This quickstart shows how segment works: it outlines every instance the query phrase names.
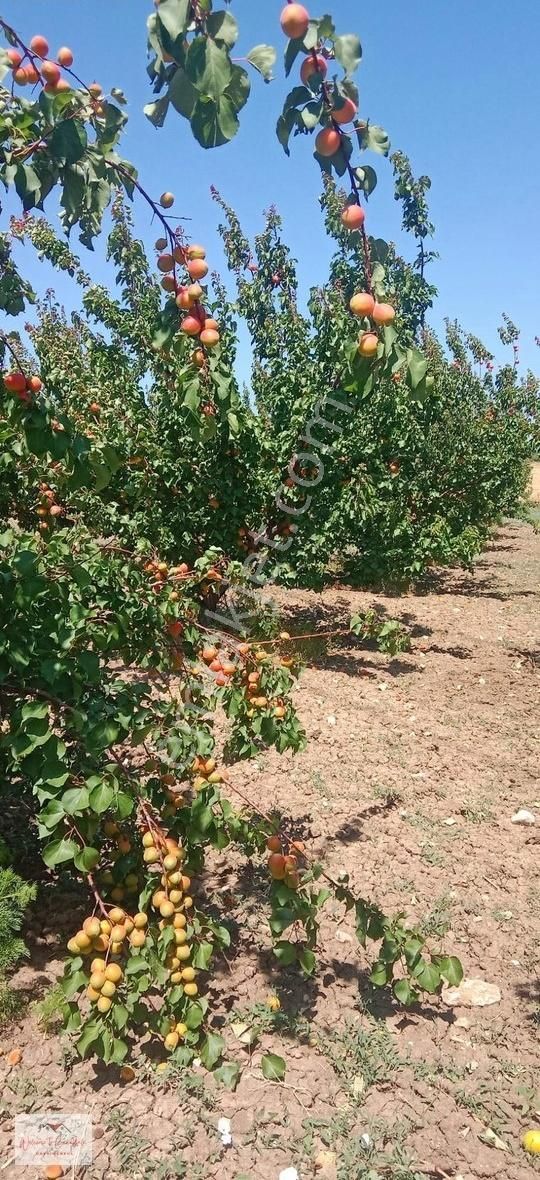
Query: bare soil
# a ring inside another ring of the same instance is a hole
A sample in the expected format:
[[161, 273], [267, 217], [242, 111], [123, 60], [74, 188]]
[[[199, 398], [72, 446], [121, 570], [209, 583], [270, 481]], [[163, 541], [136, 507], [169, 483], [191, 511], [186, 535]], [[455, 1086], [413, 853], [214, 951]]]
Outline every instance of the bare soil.
[[[500, 530], [473, 573], [436, 574], [429, 592], [392, 598], [338, 589], [322, 593], [294, 592], [279, 595], [296, 631], [337, 628], [354, 611], [373, 604], [412, 627], [413, 651], [393, 660], [361, 649], [353, 638], [327, 649], [315, 642], [298, 689], [297, 704], [309, 736], [308, 750], [296, 757], [271, 753], [233, 768], [232, 781], [259, 803], [293, 816], [297, 833], [334, 874], [348, 870], [354, 890], [425, 924], [431, 943], [461, 957], [467, 975], [499, 986], [501, 1001], [487, 1008], [448, 1008], [439, 998], [406, 1013], [381, 995], [372, 1002], [366, 980], [368, 961], [356, 942], [351, 920], [332, 908], [323, 924], [317, 976], [307, 983], [272, 966], [264, 917], [264, 874], [240, 872], [230, 860], [208, 874], [205, 890], [219, 890], [239, 926], [236, 953], [220, 965], [209, 986], [212, 1006], [233, 1058], [245, 1065], [238, 1088], [231, 1094], [200, 1068], [185, 1074], [156, 1075], [152, 1061], [141, 1056], [134, 1081], [121, 1083], [117, 1071], [79, 1061], [57, 1035], [42, 1032], [33, 1009], [3, 1036], [3, 1049], [22, 1048], [22, 1063], [10, 1069], [1, 1055], [0, 1175], [24, 1180], [42, 1173], [9, 1164], [14, 1114], [41, 1109], [92, 1112], [96, 1136], [94, 1165], [83, 1172], [85, 1180], [185, 1177], [191, 1180], [275, 1180], [283, 1168], [295, 1167], [301, 1180], [319, 1176], [336, 1180], [440, 1178], [529, 1180], [538, 1167], [520, 1146], [523, 1131], [540, 1124], [540, 1093], [537, 1070], [540, 1027], [540, 785], [539, 762], [540, 672], [540, 538], [528, 527], [512, 522]], [[46, 916], [32, 936], [32, 962], [16, 978], [30, 1000], [43, 994], [59, 974], [62, 950], [51, 934], [57, 915]], [[241, 1046], [230, 1023], [237, 1012], [251, 1026], [264, 1014], [265, 1029], [250, 1053]], [[263, 1080], [260, 1055], [271, 1050], [287, 1059], [285, 1086]], [[216, 1128], [220, 1116], [231, 1118], [233, 1145], [223, 1148]], [[536, 827], [516, 826], [510, 818], [521, 806], [537, 814]], [[272, 991], [281, 998], [281, 1012], [273, 1021], [264, 1003]], [[324, 1170], [314, 1170], [322, 1147], [331, 1153]]]

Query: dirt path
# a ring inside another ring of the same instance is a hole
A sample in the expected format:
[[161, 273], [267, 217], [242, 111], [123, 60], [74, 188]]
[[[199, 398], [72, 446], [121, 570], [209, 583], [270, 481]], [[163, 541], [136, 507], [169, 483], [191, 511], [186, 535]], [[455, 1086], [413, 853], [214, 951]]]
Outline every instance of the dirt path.
[[532, 467], [531, 492], [533, 501], [540, 504], [540, 462], [533, 462]]
[[[2, 1093], [1, 1160], [9, 1160], [13, 1114], [30, 1109], [92, 1110], [97, 1133], [95, 1162], [85, 1180], [185, 1177], [199, 1180], [277, 1180], [281, 1169], [295, 1166], [301, 1180], [317, 1175], [336, 1180], [442, 1178], [528, 1180], [536, 1170], [519, 1145], [523, 1130], [540, 1124], [540, 1095], [537, 1072], [540, 1024], [540, 883], [538, 875], [540, 828], [539, 722], [540, 712], [540, 539], [527, 526], [506, 524], [472, 575], [443, 575], [432, 593], [392, 599], [344, 591], [283, 594], [295, 630], [310, 622], [327, 629], [373, 601], [413, 627], [414, 650], [393, 661], [360, 650], [353, 641], [306, 668], [298, 692], [298, 706], [310, 739], [307, 751], [296, 758], [271, 754], [234, 769], [234, 780], [252, 796], [295, 816], [297, 829], [335, 873], [347, 869], [355, 889], [376, 898], [388, 912], [403, 911], [424, 923], [431, 940], [462, 959], [466, 974], [499, 986], [501, 1001], [487, 1008], [447, 1008], [438, 1000], [408, 1015], [379, 999], [368, 1012], [365, 983], [366, 958], [358, 952], [350, 920], [324, 922], [317, 978], [299, 987], [291, 975], [272, 969], [259, 894], [230, 864], [213, 878], [240, 924], [237, 954], [212, 983], [211, 996], [233, 1056], [246, 1064], [235, 1094], [218, 1087], [203, 1071], [158, 1078], [150, 1063], [139, 1065], [136, 1081], [123, 1085], [102, 1069], [75, 1060], [56, 1038], [40, 1034], [34, 1014], [5, 1038], [5, 1049], [21, 1045], [24, 1062], [9, 1071], [0, 1057]], [[20, 971], [19, 983], [36, 995], [59, 968], [43, 930], [34, 949], [44, 968]], [[269, 1049], [287, 1060], [286, 1088], [261, 1079], [260, 1056]], [[250, 1059], [228, 1023], [235, 1009], [247, 1025], [264, 1026]], [[233, 1147], [222, 1149], [216, 1128], [220, 1115], [232, 1118]], [[513, 826], [511, 816], [521, 806], [537, 813], [537, 827]], [[274, 987], [281, 997], [282, 1011], [273, 1019], [264, 1001]], [[323, 1147], [336, 1155], [326, 1170], [314, 1172], [314, 1160]], [[7, 1168], [6, 1177], [35, 1177], [38, 1171]], [[508, 1151], [486, 1142], [494, 1132]]]

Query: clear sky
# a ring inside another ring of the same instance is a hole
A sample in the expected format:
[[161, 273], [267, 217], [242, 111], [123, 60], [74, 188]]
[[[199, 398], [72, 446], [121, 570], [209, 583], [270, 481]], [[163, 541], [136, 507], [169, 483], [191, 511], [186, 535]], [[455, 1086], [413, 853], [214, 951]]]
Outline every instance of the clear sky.
[[[311, 9], [315, 16], [331, 10], [339, 31], [360, 33], [365, 55], [359, 71], [362, 115], [387, 128], [393, 145], [410, 155], [414, 171], [432, 177], [431, 208], [440, 258], [430, 273], [440, 292], [431, 322], [439, 328], [445, 316], [456, 317], [503, 358], [496, 331], [503, 309], [522, 327], [522, 363], [539, 370], [540, 355], [533, 339], [540, 331], [540, 238], [538, 227], [540, 204], [540, 153], [538, 149], [538, 122], [540, 111], [540, 0], [393, 0], [365, 5], [355, 0], [330, 0]], [[261, 211], [275, 202], [284, 217], [285, 234], [298, 260], [302, 292], [326, 277], [330, 244], [325, 240], [319, 209], [320, 176], [308, 138], [295, 140], [288, 160], [275, 139], [274, 127], [287, 86], [279, 56], [275, 82], [267, 86], [254, 74], [252, 99], [241, 115], [241, 132], [232, 144], [206, 152], [196, 144], [185, 121], [170, 111], [165, 129], [157, 132], [142, 115], [142, 104], [151, 98], [145, 70], [145, 20], [151, 4], [142, 0], [1, 0], [0, 11], [27, 39], [35, 32], [46, 34], [52, 46], [70, 45], [76, 56], [75, 68], [85, 79], [122, 87], [129, 99], [129, 123], [122, 150], [138, 167], [141, 180], [156, 196], [166, 187], [177, 194], [175, 211], [193, 218], [193, 237], [208, 244], [211, 265], [223, 265], [216, 229], [217, 211], [208, 191], [213, 182], [237, 211], [249, 235], [261, 228]], [[284, 47], [279, 22], [280, 0], [233, 0], [232, 9], [241, 26], [239, 56], [261, 41]], [[389, 165], [383, 158], [364, 155], [377, 169], [380, 183], [369, 203], [369, 230], [377, 236], [399, 241], [399, 210], [393, 199]], [[156, 235], [144, 209], [139, 208], [136, 221], [138, 233], [151, 243]], [[28, 257], [27, 273], [41, 290], [51, 276]], [[107, 272], [98, 247], [91, 273], [101, 280]], [[70, 304], [67, 286], [58, 279], [57, 293]], [[54, 195], [45, 210], [52, 219], [56, 207]], [[247, 353], [241, 365], [247, 375]]]

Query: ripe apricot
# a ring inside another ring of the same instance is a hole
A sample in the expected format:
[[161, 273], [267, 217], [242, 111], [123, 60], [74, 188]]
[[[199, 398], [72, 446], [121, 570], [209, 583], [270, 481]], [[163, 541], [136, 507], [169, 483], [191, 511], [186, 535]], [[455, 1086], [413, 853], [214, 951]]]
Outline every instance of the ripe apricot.
[[108, 998], [112, 998], [116, 992], [116, 984], [113, 982], [106, 979], [101, 990], [102, 995]]
[[196, 977], [196, 970], [192, 967], [187, 967], [182, 970], [182, 979], [184, 982], [191, 983], [195, 981]]
[[201, 280], [207, 276], [209, 269], [208, 265], [205, 260], [199, 258], [195, 258], [188, 261], [187, 266], [187, 270], [192, 280]]
[[154, 847], [154, 837], [152, 833], [148, 831], [144, 833], [142, 839], [142, 843], [145, 848]]
[[41, 35], [36, 35], [32, 37], [29, 48], [37, 57], [45, 58], [49, 51], [49, 44], [46, 38]]
[[109, 964], [106, 968], [105, 973], [106, 979], [116, 983], [119, 983], [123, 977], [123, 972], [121, 968], [118, 964]]
[[220, 333], [214, 329], [205, 327], [200, 334], [201, 343], [205, 345], [205, 347], [210, 348], [216, 347], [220, 340]]
[[359, 340], [358, 347], [359, 354], [366, 357], [372, 357], [377, 354], [378, 342], [378, 337], [373, 333], [363, 333]]
[[29, 81], [26, 68], [21, 66], [13, 70], [13, 77], [15, 82], [19, 85], [27, 85]]
[[96, 990], [89, 985], [86, 990], [86, 994], [88, 998], [92, 1003], [96, 1003], [100, 996], [100, 992]]
[[278, 835], [273, 835], [268, 838], [266, 845], [267, 849], [272, 852], [276, 853], [280, 853], [282, 846], [280, 838]]
[[146, 936], [144, 930], [138, 929], [134, 929], [129, 936], [129, 940], [132, 947], [141, 947], [144, 945]]
[[172, 1051], [177, 1047], [180, 1039], [178, 1033], [174, 1032], [170, 1032], [166, 1037], [164, 1042], [166, 1048]]
[[196, 317], [188, 314], [181, 323], [181, 330], [189, 336], [193, 337], [201, 334], [202, 326], [201, 321]]
[[121, 924], [125, 919], [126, 915], [124, 910], [118, 907], [113, 907], [109, 913], [109, 920], [112, 926], [117, 926]]
[[170, 253], [165, 253], [160, 256], [157, 260], [157, 266], [160, 271], [164, 273], [171, 272], [174, 268], [174, 259]]
[[148, 924], [148, 919], [147, 914], [142, 912], [138, 912], [134, 917], [134, 925], [135, 929], [140, 930], [144, 930]]
[[156, 250], [160, 252], [164, 251], [167, 245], [167, 239], [163, 237], [156, 239], [155, 246]]
[[336, 154], [341, 146], [341, 137], [338, 131], [333, 128], [328, 127], [321, 130], [316, 136], [315, 145], [317, 153], [324, 157], [330, 157]]
[[178, 930], [185, 928], [187, 924], [187, 920], [184, 914], [179, 913], [174, 916], [173, 924], [174, 928]]
[[206, 251], [204, 247], [197, 244], [193, 244], [187, 248], [187, 256], [189, 260], [200, 259], [206, 259]]
[[171, 192], [167, 191], [161, 195], [160, 199], [160, 203], [161, 207], [167, 209], [171, 208], [175, 200], [174, 196]]
[[147, 847], [144, 852], [143, 857], [144, 862], [148, 864], [156, 863], [159, 859], [159, 853], [155, 847]]
[[171, 274], [166, 274], [161, 281], [161, 286], [166, 292], [171, 293], [176, 290], [176, 283], [174, 278]]
[[93, 973], [97, 972], [104, 973], [107, 965], [104, 959], [97, 958], [92, 961], [91, 966], [91, 972]]
[[352, 296], [349, 304], [351, 312], [355, 315], [360, 316], [370, 316], [375, 305], [375, 300], [373, 296], [367, 292], [361, 292]]
[[179, 960], [185, 963], [191, 956], [191, 948], [188, 944], [180, 943], [176, 943], [177, 948], [176, 955]]
[[333, 109], [332, 113], [332, 117], [334, 121], [341, 125], [351, 123], [357, 115], [357, 107], [353, 100], [347, 97], [341, 106]]
[[47, 1165], [43, 1173], [45, 1180], [60, 1180], [60, 1178], [64, 1176], [64, 1170], [60, 1164], [51, 1164]]
[[184, 991], [186, 995], [190, 998], [195, 998], [198, 994], [198, 987], [196, 983], [193, 982], [184, 984]]
[[160, 913], [163, 918], [168, 918], [173, 916], [174, 912], [174, 905], [170, 900], [166, 900], [162, 902], [159, 908]]
[[9, 391], [17, 393], [26, 391], [26, 376], [21, 372], [6, 373], [3, 378], [4, 384]]
[[389, 325], [395, 318], [395, 310], [391, 305], [384, 303], [375, 303], [375, 304], [372, 314], [373, 321], [381, 325]]
[[27, 382], [27, 386], [28, 390], [34, 393], [40, 392], [42, 388], [42, 382], [38, 375], [34, 375], [29, 378]]
[[292, 3], [286, 5], [282, 11], [280, 18], [281, 27], [285, 35], [291, 39], [305, 38], [309, 25], [309, 14], [307, 10], [303, 5], [296, 3]]
[[39, 81], [40, 77], [39, 71], [33, 62], [31, 62], [25, 67], [26, 79], [27, 83], [33, 85]]
[[89, 983], [92, 988], [97, 991], [100, 992], [103, 986], [106, 981], [106, 977], [104, 972], [94, 972], [90, 977]]
[[46, 60], [41, 67], [41, 74], [43, 79], [51, 86], [57, 86], [58, 82], [60, 81], [61, 73], [59, 66], [54, 62]]
[[57, 54], [57, 60], [60, 65], [66, 68], [72, 67], [74, 57], [73, 53], [69, 47], [61, 47]]
[[359, 230], [365, 221], [365, 213], [362, 207], [358, 204], [349, 204], [344, 209], [341, 216], [342, 223], [348, 230]]
[[306, 58], [302, 64], [300, 72], [301, 79], [304, 85], [308, 85], [311, 77], [315, 75], [323, 79], [326, 77], [328, 66], [325, 58], [320, 55], [311, 55]]
[[108, 997], [100, 995], [97, 1004], [98, 1011], [104, 1014], [108, 1012], [112, 1006], [112, 1000]]
[[22, 55], [17, 49], [11, 48], [7, 50], [6, 55], [11, 66], [15, 69], [19, 67], [21, 63], [22, 59]]
[[75, 941], [79, 950], [84, 951], [90, 948], [91, 944], [91, 940], [89, 936], [82, 930], [75, 935]]
[[274, 853], [268, 858], [267, 865], [268, 869], [272, 877], [277, 880], [281, 880], [285, 878], [286, 868], [285, 857], [279, 853]]

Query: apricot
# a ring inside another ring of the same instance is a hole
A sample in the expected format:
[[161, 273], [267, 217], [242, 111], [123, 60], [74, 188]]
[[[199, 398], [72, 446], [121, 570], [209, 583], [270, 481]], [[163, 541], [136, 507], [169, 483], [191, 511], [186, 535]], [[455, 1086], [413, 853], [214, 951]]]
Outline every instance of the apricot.
[[341, 137], [338, 131], [330, 127], [328, 127], [321, 130], [316, 136], [315, 145], [317, 153], [324, 157], [330, 157], [336, 154], [341, 145]]
[[156, 239], [155, 245], [155, 249], [159, 252], [165, 251], [167, 244], [167, 239], [163, 237]]
[[106, 979], [101, 989], [101, 995], [102, 995], [108, 998], [112, 998], [116, 992], [116, 984], [113, 982]]
[[357, 107], [351, 98], [345, 98], [343, 104], [339, 107], [334, 108], [332, 112], [332, 117], [334, 121], [341, 125], [350, 123], [355, 119], [357, 112]]
[[34, 35], [30, 42], [30, 50], [37, 56], [45, 59], [49, 51], [49, 44], [45, 37], [41, 35]]
[[292, 3], [286, 5], [283, 9], [280, 18], [281, 27], [285, 35], [291, 39], [305, 38], [309, 25], [309, 14], [307, 9], [303, 5], [296, 3]]
[[123, 979], [123, 972], [121, 968], [118, 964], [110, 964], [106, 967], [105, 974], [106, 979], [117, 984]]
[[54, 62], [46, 60], [41, 67], [41, 76], [46, 82], [52, 86], [57, 86], [58, 82], [60, 81], [61, 73], [59, 66]]
[[112, 1001], [109, 997], [100, 995], [100, 996], [97, 1002], [97, 1007], [98, 1011], [104, 1014], [108, 1012], [112, 1006]]
[[213, 348], [220, 342], [220, 332], [214, 329], [205, 327], [200, 334], [201, 343], [203, 344], [208, 348]]
[[380, 325], [388, 325], [392, 323], [395, 318], [395, 310], [391, 305], [384, 303], [375, 303], [372, 315], [373, 320]]
[[301, 79], [304, 85], [308, 85], [311, 77], [315, 75], [324, 79], [328, 70], [326, 59], [320, 55], [314, 55], [312, 54], [303, 61], [300, 73]]
[[31, 376], [27, 382], [27, 386], [28, 390], [34, 393], [38, 393], [42, 388], [42, 383], [41, 379], [37, 376]]
[[360, 316], [371, 316], [375, 305], [375, 300], [373, 296], [367, 292], [361, 292], [352, 296], [349, 304], [351, 312], [355, 315]]
[[40, 77], [39, 71], [33, 62], [31, 62], [25, 67], [26, 79], [27, 83], [31, 84], [35, 84], [39, 81]]
[[129, 937], [130, 945], [134, 947], [141, 947], [144, 945], [146, 936], [144, 930], [137, 928], [130, 933]]
[[160, 204], [162, 208], [168, 209], [172, 207], [175, 199], [174, 195], [171, 192], [167, 191], [161, 195], [160, 200]]
[[194, 280], [201, 280], [207, 276], [209, 269], [208, 264], [203, 259], [195, 258], [187, 262], [187, 270], [190, 276]]
[[193, 316], [188, 315], [182, 322], [181, 329], [184, 333], [191, 337], [200, 335], [202, 327], [200, 320]]
[[118, 907], [113, 907], [109, 913], [109, 920], [113, 926], [117, 926], [121, 924], [125, 919], [126, 915], [124, 910]]
[[277, 853], [281, 853], [282, 846], [280, 837], [277, 835], [273, 835], [268, 838], [266, 845], [267, 849], [272, 852]]
[[198, 994], [198, 987], [196, 983], [193, 982], [184, 984], [184, 991], [186, 995], [190, 998], [195, 998]]
[[6, 373], [3, 378], [4, 384], [9, 391], [15, 393], [24, 392], [26, 389], [26, 378], [22, 372]]
[[162, 289], [169, 293], [173, 293], [176, 289], [176, 285], [174, 277], [170, 274], [166, 274], [161, 281], [161, 285]]
[[10, 64], [12, 68], [17, 69], [20, 65], [22, 61], [22, 55], [17, 49], [11, 48], [7, 50], [6, 55]]
[[344, 209], [341, 216], [342, 223], [348, 230], [357, 230], [361, 228], [365, 220], [365, 213], [361, 206], [357, 204], [349, 204]]
[[195, 244], [188, 247], [187, 252], [187, 256], [189, 260], [200, 259], [206, 259], [206, 252], [205, 248], [199, 245]]
[[193, 302], [190, 296], [187, 288], [182, 288], [179, 292], [176, 297], [176, 303], [179, 308], [183, 310], [189, 310], [191, 307]]
[[377, 336], [373, 333], [363, 333], [359, 339], [358, 348], [358, 352], [365, 357], [373, 357], [377, 352], [379, 340]]
[[15, 82], [19, 85], [27, 85], [29, 81], [26, 68], [21, 66], [13, 70], [13, 77]]
[[268, 869], [272, 877], [277, 880], [283, 880], [286, 873], [286, 864], [285, 857], [280, 853], [274, 853], [268, 858], [267, 865]]
[[142, 843], [145, 848], [149, 848], [154, 846], [154, 837], [152, 833], [148, 831], [143, 834]]
[[171, 272], [174, 268], [174, 259], [170, 253], [163, 253], [157, 260], [157, 265], [158, 269], [162, 272]]
[[60, 65], [66, 68], [72, 67], [74, 57], [73, 53], [69, 47], [61, 47], [57, 54], [57, 60]]

